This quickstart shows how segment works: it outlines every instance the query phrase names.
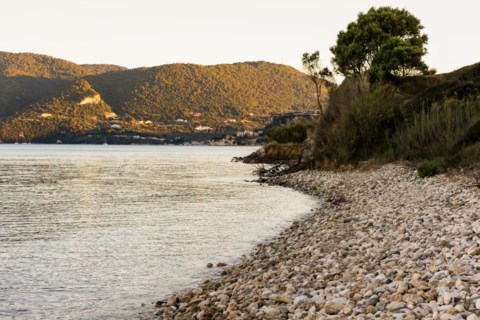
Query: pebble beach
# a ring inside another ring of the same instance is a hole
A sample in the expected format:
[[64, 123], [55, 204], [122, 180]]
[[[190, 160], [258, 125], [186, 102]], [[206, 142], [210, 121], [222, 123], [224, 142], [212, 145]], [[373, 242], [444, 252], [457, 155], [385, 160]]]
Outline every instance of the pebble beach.
[[419, 178], [415, 170], [403, 164], [389, 164], [379, 168], [338, 172], [306, 171], [268, 179], [267, 183], [293, 188], [319, 197], [323, 203], [320, 208], [294, 223], [273, 239], [260, 244], [236, 266], [215, 266], [222, 274], [219, 278], [206, 281], [197, 287], [170, 296], [156, 303], [154, 319], [463, 319], [474, 320], [480, 318], [480, 176], [475, 171], [463, 172], [458, 171], [423, 179]]

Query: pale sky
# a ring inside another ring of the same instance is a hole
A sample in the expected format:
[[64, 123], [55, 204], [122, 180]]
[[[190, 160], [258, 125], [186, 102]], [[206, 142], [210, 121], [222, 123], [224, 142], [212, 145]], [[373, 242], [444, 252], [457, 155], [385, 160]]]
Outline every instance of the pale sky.
[[303, 53], [319, 50], [324, 64], [330, 66], [331, 55], [329, 49], [335, 43], [338, 32], [345, 29], [349, 22], [356, 20], [358, 12], [366, 12], [369, 8], [387, 5], [406, 9], [420, 19], [429, 37], [428, 52], [425, 61], [440, 72], [449, 72], [466, 65], [480, 62], [480, 17], [480, 0], [474, 0], [258, 0], [19, 0], [2, 0], [0, 14], [0, 51], [41, 53], [79, 63], [109, 63], [129, 67], [152, 66], [173, 63], [192, 63], [206, 65], [260, 60], [285, 64], [301, 69], [301, 57]]

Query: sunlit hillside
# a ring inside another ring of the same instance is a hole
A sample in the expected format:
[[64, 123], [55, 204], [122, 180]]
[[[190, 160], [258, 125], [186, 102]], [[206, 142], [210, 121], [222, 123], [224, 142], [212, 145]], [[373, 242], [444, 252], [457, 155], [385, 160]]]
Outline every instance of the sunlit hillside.
[[313, 87], [306, 76], [293, 68], [265, 62], [250, 62], [226, 65], [204, 66], [185, 64], [177, 64], [105, 74], [104, 75], [86, 77], [118, 114], [129, 114], [135, 117], [155, 121], [171, 121], [180, 118], [188, 118], [194, 113], [201, 113], [205, 123], [213, 125], [226, 119], [249, 120], [277, 113], [292, 111], [313, 111], [316, 105]]
[[[0, 125], [3, 133], [0, 138], [7, 141], [18, 140], [15, 134], [29, 132], [33, 134], [30, 138], [37, 139], [45, 132], [45, 128], [35, 128], [46, 124], [29, 115], [54, 104], [56, 114], [63, 115], [55, 121], [63, 125], [47, 125], [49, 134], [55, 134], [54, 127], [68, 133], [81, 133], [95, 126], [95, 121], [90, 125], [68, 110], [79, 101], [69, 99], [76, 86], [77, 79], [83, 79], [83, 84], [98, 93], [106, 107], [118, 115], [115, 121], [125, 131], [151, 133], [180, 132], [184, 133], [208, 130], [217, 132], [260, 129], [267, 124], [272, 114], [295, 111], [312, 112], [316, 110], [315, 88], [305, 74], [291, 67], [267, 62], [250, 62], [210, 66], [186, 64], [176, 64], [130, 70], [113, 65], [78, 65], [71, 62], [42, 55], [0, 53]], [[84, 112], [98, 118], [97, 109]], [[72, 123], [84, 123], [80, 126], [73, 126]], [[84, 90], [76, 93], [82, 95]]]
[[111, 112], [111, 108], [102, 101], [99, 94], [93, 89], [87, 81], [81, 79], [74, 82], [64, 91], [59, 95], [40, 102], [33, 105], [24, 112], [20, 113], [15, 117], [3, 122], [0, 126], [0, 137], [8, 141], [29, 141], [54, 135], [63, 134], [67, 132], [72, 133], [80, 133], [95, 129], [104, 124], [107, 117]]

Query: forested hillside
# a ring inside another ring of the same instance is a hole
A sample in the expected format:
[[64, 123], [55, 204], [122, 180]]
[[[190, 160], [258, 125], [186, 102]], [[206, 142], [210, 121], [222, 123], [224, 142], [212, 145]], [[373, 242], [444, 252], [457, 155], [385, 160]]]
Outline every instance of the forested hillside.
[[100, 64], [79, 65], [69, 61], [44, 55], [29, 53], [18, 53], [0, 52], [0, 76], [7, 77], [19, 76], [38, 77], [50, 79], [71, 79], [93, 74], [99, 74], [112, 71], [124, 70], [127, 68], [121, 66]]
[[291, 67], [263, 62], [252, 62], [227, 65], [205, 66], [186, 64], [177, 64], [105, 74], [87, 78], [102, 95], [106, 102], [110, 104], [115, 112], [149, 120], [168, 121], [186, 117], [193, 113], [201, 113], [210, 125], [228, 118], [243, 119], [256, 118], [282, 112], [312, 110], [315, 106], [315, 93], [309, 80], [301, 73]]
[[16, 53], [0, 52], [0, 123], [5, 117], [14, 115], [25, 110], [31, 105], [45, 98], [56, 96], [66, 89], [72, 84], [73, 80], [89, 75], [96, 75], [106, 72], [124, 70], [127, 68], [113, 65], [79, 65], [65, 60], [54, 58], [49, 56], [30, 53]]
[[111, 108], [102, 101], [98, 92], [92, 89], [90, 85], [87, 81], [81, 79], [72, 83], [70, 87], [64, 91], [59, 95], [33, 105], [24, 112], [20, 113], [15, 117], [3, 122], [0, 126], [0, 137], [8, 141], [33, 141], [49, 136], [70, 133], [74, 134], [86, 132], [97, 128], [105, 123], [106, 118], [111, 112]]
[[[10, 141], [19, 139], [9, 134], [31, 132], [34, 140], [46, 131], [42, 128], [33, 129], [47, 121], [31, 117], [31, 113], [44, 112], [54, 104], [55, 114], [62, 115], [55, 120], [58, 125], [47, 125], [49, 134], [54, 134], [54, 128], [74, 133], [93, 127], [86, 125], [86, 119], [67, 119], [71, 117], [75, 118], [80, 115], [69, 111], [77, 101], [71, 100], [71, 94], [79, 83], [98, 93], [105, 108], [110, 109], [120, 117], [115, 121], [123, 130], [154, 133], [171, 132], [195, 132], [199, 130], [225, 131], [240, 130], [251, 130], [265, 126], [272, 114], [294, 111], [316, 111], [315, 89], [307, 76], [292, 67], [264, 62], [253, 62], [208, 66], [185, 64], [176, 64], [145, 68], [129, 69], [111, 65], [78, 65], [71, 62], [42, 55], [2, 53], [0, 55], [0, 126], [2, 134], [0, 139]], [[89, 110], [91, 117], [98, 117], [97, 110]], [[71, 125], [80, 122], [81, 126]], [[324, 98], [328, 95], [325, 89]]]

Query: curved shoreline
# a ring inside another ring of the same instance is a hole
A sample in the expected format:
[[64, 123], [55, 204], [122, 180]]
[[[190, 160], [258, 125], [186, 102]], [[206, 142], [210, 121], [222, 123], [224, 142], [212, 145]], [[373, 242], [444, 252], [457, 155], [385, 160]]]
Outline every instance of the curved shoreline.
[[208, 280], [195, 288], [171, 296], [157, 304], [157, 319], [375, 319], [477, 319], [480, 313], [480, 193], [472, 177], [459, 174], [442, 175], [426, 179], [419, 179], [414, 171], [398, 164], [390, 164], [378, 169], [366, 171], [329, 172], [307, 171], [269, 179], [268, 183], [286, 186], [322, 197], [323, 203], [319, 210], [294, 223], [270, 241], [260, 244], [237, 265], [225, 268], [220, 279]]

